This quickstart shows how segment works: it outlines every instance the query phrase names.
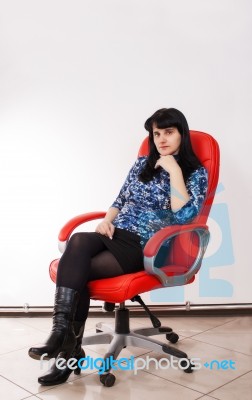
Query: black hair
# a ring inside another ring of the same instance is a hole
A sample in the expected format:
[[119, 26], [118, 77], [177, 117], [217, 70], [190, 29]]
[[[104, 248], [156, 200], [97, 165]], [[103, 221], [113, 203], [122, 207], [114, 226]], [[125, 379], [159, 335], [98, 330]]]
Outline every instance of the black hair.
[[145, 183], [150, 181], [156, 174], [160, 172], [160, 168], [154, 169], [155, 165], [160, 156], [154, 143], [153, 132], [153, 123], [160, 129], [163, 129], [171, 127], [176, 127], [181, 135], [181, 142], [178, 154], [177, 162], [181, 168], [184, 179], [186, 181], [189, 175], [201, 165], [201, 164], [194, 152], [191, 143], [188, 123], [182, 112], [174, 108], [162, 108], [164, 109], [157, 110], [151, 117], [146, 120], [144, 127], [149, 133], [149, 153], [145, 167], [139, 175], [139, 180]]

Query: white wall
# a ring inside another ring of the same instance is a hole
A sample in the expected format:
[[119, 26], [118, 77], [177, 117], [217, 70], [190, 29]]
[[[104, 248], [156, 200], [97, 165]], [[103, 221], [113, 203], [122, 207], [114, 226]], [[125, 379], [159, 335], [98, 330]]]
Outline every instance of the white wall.
[[72, 216], [91, 210], [106, 210], [114, 199], [135, 157], [140, 143], [145, 136], [143, 122], [160, 107], [175, 107], [186, 113], [191, 129], [209, 132], [218, 140], [221, 150], [221, 186], [217, 196], [210, 224], [213, 238], [208, 250], [205, 265], [195, 284], [176, 291], [153, 293], [148, 301], [162, 302], [167, 301], [181, 302], [188, 300], [197, 303], [238, 303], [251, 302], [251, 267], [249, 263], [250, 233], [249, 227], [251, 196], [251, 131], [251, 16], [252, 6], [250, 0], [73, 0], [11, 0], [0, 2], [1, 17], [0, 40], [1, 73], [0, 78], [0, 196], [1, 201], [0, 258], [1, 273], [0, 292], [0, 306], [21, 306], [26, 302], [33, 306], [52, 304], [54, 286], [48, 277], [48, 263], [58, 256], [57, 235], [60, 228]]

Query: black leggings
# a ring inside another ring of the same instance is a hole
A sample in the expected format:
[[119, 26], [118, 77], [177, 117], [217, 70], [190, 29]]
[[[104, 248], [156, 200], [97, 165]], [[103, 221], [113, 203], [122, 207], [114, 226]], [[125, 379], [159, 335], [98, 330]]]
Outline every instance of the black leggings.
[[111, 252], [107, 250], [105, 245], [97, 233], [93, 232], [82, 232], [80, 233], [75, 233], [70, 239], [66, 249], [60, 260], [57, 273], [56, 285], [74, 289], [79, 292], [80, 298], [76, 312], [75, 319], [77, 321], [85, 321], [87, 317], [90, 302], [90, 298], [87, 286], [87, 283], [92, 280], [113, 277], [123, 275], [124, 271], [117, 260]]

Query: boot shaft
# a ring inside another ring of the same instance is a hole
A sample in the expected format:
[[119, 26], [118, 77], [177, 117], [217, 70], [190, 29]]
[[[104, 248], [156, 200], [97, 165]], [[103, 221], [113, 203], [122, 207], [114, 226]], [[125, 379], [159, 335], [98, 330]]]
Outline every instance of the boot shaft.
[[85, 325], [85, 321], [74, 321], [73, 323], [73, 327], [76, 337], [76, 342], [75, 355], [77, 355], [81, 353], [82, 346], [82, 340], [84, 332]]
[[55, 300], [53, 316], [53, 326], [52, 331], [56, 331], [69, 328], [69, 322], [73, 322], [79, 298], [79, 293], [73, 289], [64, 287], [57, 287], [55, 294]]

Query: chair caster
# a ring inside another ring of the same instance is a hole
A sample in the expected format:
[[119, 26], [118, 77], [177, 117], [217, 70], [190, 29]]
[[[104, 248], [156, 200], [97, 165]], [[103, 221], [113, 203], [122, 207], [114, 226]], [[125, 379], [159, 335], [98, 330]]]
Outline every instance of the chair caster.
[[107, 312], [113, 312], [115, 309], [115, 303], [105, 302], [104, 303], [102, 307], [102, 311]]
[[177, 342], [179, 338], [179, 337], [176, 333], [172, 332], [171, 333], [167, 333], [166, 335], [166, 339], [170, 342], [174, 344], [177, 343]]
[[[190, 362], [189, 358], [186, 362], [186, 360], [182, 360], [180, 364], [182, 368], [183, 367], [189, 366], [187, 368], [186, 368], [182, 370], [186, 373], [192, 373], [193, 371], [194, 364]], [[189, 361], [189, 365], [188, 364]]]
[[100, 382], [106, 387], [110, 387], [114, 385], [116, 379], [114, 375], [111, 373], [106, 373], [108, 374], [104, 374], [100, 375]]

